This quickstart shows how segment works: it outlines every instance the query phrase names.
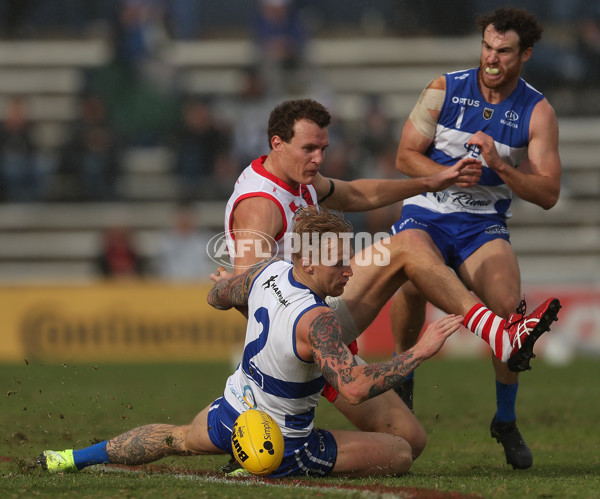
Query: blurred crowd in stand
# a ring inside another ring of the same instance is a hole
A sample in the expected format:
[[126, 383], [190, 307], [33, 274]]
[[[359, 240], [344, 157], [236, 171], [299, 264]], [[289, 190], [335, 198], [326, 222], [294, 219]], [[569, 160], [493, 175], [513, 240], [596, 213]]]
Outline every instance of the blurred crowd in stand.
[[[109, 63], [87, 70], [78, 105], [78, 116], [70, 124], [61, 147], [51, 151], [38, 148], [26, 97], [4, 95], [0, 125], [0, 199], [9, 202], [78, 201], [117, 201], [125, 199], [119, 182], [125, 170], [125, 152], [132, 147], [161, 147], [171, 151], [170, 170], [180, 201], [226, 199], [239, 172], [254, 158], [267, 153], [266, 125], [269, 111], [285, 97], [307, 95], [323, 102], [336, 116], [335, 97], [305, 56], [307, 44], [314, 35], [326, 36], [330, 30], [358, 27], [367, 35], [375, 31], [385, 36], [455, 36], [473, 34], [475, 13], [491, 10], [505, 3], [492, 0], [454, 2], [452, 6], [430, 0], [418, 2], [382, 0], [376, 4], [353, 0], [333, 0], [317, 4], [306, 0], [231, 0], [217, 3], [201, 0], [5, 0], [0, 3], [0, 38], [6, 40], [93, 36], [97, 32], [111, 33], [114, 54]], [[598, 2], [528, 0], [518, 4], [537, 14], [548, 28], [524, 76], [533, 83], [582, 85], [598, 81], [600, 68], [600, 8]], [[163, 50], [170, 40], [196, 40], [218, 35], [251, 37], [260, 55], [256, 64], [247, 66], [243, 88], [237, 95], [226, 97], [191, 95], [183, 91], [178, 72], [163, 56]], [[376, 96], [372, 97], [361, 124], [351, 126], [335, 121], [330, 128], [331, 143], [323, 169], [325, 174], [340, 178], [397, 176], [393, 163], [401, 124], [389, 120]], [[357, 220], [374, 230], [383, 230], [397, 217], [394, 207]], [[566, 26], [575, 27], [573, 43], [556, 45], [556, 32]]]

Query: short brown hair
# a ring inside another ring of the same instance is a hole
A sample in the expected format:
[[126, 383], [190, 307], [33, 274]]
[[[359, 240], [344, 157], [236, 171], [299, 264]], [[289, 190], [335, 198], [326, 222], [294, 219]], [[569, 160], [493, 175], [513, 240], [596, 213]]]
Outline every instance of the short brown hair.
[[492, 24], [498, 33], [504, 33], [510, 30], [514, 30], [519, 35], [519, 47], [521, 52], [537, 43], [542, 38], [543, 29], [535, 16], [524, 9], [516, 8], [498, 8], [492, 13], [479, 16], [476, 21], [478, 26], [481, 30], [483, 35], [487, 27]]
[[327, 127], [331, 121], [331, 116], [327, 109], [321, 104], [311, 99], [286, 100], [274, 108], [270, 115], [268, 126], [268, 133], [269, 147], [272, 148], [271, 143], [272, 136], [278, 135], [284, 142], [289, 143], [292, 139], [294, 135], [294, 126], [297, 121], [304, 119], [312, 121], [322, 128]]
[[299, 240], [301, 241], [300, 247], [295, 250], [292, 256], [294, 261], [301, 256], [305, 248], [303, 247], [305, 239], [301, 237], [304, 234], [310, 234], [312, 238], [317, 237], [320, 239], [324, 234], [330, 233], [337, 234], [353, 232], [353, 227], [351, 223], [345, 219], [341, 213], [334, 211], [330, 211], [323, 207], [310, 206], [301, 208], [297, 211], [294, 217], [294, 224], [292, 232], [300, 236]]

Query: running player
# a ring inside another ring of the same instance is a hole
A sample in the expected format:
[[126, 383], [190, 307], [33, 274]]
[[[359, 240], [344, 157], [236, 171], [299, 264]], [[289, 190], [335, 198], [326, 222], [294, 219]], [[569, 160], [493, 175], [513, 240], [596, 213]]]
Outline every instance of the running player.
[[[555, 112], [543, 95], [520, 78], [522, 66], [532, 55], [534, 45], [541, 37], [542, 29], [535, 17], [523, 9], [501, 8], [476, 20], [482, 34], [482, 49], [478, 68], [446, 74], [435, 79], [424, 90], [403, 130], [397, 157], [397, 168], [408, 176], [416, 178], [440, 172], [466, 157], [483, 161], [483, 174], [477, 185], [454, 184], [441, 192], [418, 195], [405, 201], [401, 219], [392, 227], [392, 233], [409, 233], [455, 271], [465, 284], [495, 313], [504, 317], [515, 311], [521, 299], [520, 273], [518, 263], [510, 244], [506, 220], [511, 215], [510, 208], [512, 193], [545, 209], [551, 208], [559, 200], [561, 165], [558, 149], [558, 126]], [[529, 468], [532, 464], [532, 454], [516, 426], [516, 400], [519, 375], [492, 356], [496, 377], [497, 410], [491, 424], [491, 435], [504, 446], [507, 462], [515, 468]], [[395, 297], [392, 308], [392, 321], [397, 353], [414, 346], [424, 321], [426, 300], [412, 285], [406, 285]], [[410, 377], [398, 393], [412, 406], [412, 381]]]

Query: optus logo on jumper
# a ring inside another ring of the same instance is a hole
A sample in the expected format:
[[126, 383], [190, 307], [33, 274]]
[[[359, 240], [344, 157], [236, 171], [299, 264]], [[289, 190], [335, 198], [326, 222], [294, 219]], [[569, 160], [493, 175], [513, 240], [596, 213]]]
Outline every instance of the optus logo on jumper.
[[235, 243], [235, 249], [231, 249], [234, 253], [230, 254], [230, 248], [228, 248], [226, 234], [222, 233], [216, 235], [211, 238], [207, 245], [207, 254], [216, 264], [232, 271], [233, 269], [232, 261], [238, 260], [239, 261], [249, 257], [249, 261], [254, 262], [247, 265], [237, 265], [240, 269], [250, 268], [255, 261], [272, 260], [278, 252], [278, 244], [276, 240], [268, 234], [260, 231], [252, 230], [233, 230], [230, 233]]

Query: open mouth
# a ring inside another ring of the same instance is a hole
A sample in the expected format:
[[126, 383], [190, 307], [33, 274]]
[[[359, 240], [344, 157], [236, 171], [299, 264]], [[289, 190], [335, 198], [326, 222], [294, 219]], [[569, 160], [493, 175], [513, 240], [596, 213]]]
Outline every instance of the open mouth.
[[485, 69], [486, 74], [491, 75], [498, 75], [500, 72], [498, 68], [493, 68], [488, 66]]

